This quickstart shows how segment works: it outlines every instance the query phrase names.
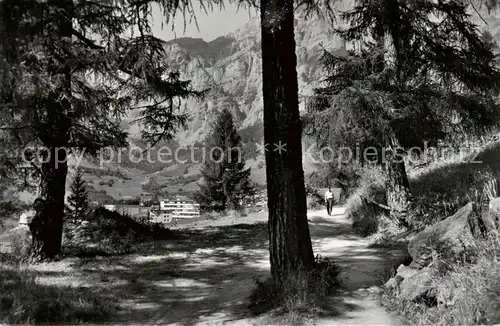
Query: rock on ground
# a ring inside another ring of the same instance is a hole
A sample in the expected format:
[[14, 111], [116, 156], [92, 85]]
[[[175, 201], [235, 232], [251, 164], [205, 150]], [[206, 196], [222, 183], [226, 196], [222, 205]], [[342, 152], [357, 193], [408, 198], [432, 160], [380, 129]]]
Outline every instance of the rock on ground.
[[431, 268], [428, 267], [424, 268], [414, 275], [410, 277], [403, 280], [400, 285], [400, 297], [404, 300], [410, 301], [427, 300], [431, 300], [435, 295], [433, 285], [433, 272]]
[[417, 263], [421, 267], [428, 266], [432, 261], [432, 251], [435, 250], [440, 254], [441, 258], [448, 259], [459, 259], [475, 248], [475, 241], [471, 228], [471, 224], [477, 224], [477, 216], [476, 216], [473, 203], [469, 203], [456, 212], [455, 214], [436, 224], [428, 227], [423, 231], [419, 233], [409, 242], [408, 251], [414, 262], [414, 267]]
[[[386, 289], [395, 289], [402, 300], [424, 302], [428, 304], [452, 304], [455, 294], [444, 286], [433, 282], [433, 276], [439, 271], [440, 263], [445, 263], [473, 255], [476, 248], [475, 241], [481, 222], [474, 203], [470, 203], [460, 209], [456, 213], [442, 221], [425, 229], [414, 236], [409, 242], [408, 251], [413, 260], [409, 266], [400, 265], [397, 271], [397, 275], [389, 280], [385, 285]], [[497, 205], [500, 213], [500, 198]]]
[[32, 235], [29, 226], [25, 225], [19, 225], [10, 231], [11, 245], [11, 253], [16, 256], [16, 259], [23, 261], [28, 260], [30, 256], [31, 252], [32, 240]]

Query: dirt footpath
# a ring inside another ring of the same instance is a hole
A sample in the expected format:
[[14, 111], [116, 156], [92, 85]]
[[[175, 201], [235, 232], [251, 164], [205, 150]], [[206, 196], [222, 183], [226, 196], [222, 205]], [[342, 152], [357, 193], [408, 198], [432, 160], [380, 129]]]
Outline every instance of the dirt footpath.
[[[262, 279], [269, 276], [269, 268], [267, 225], [267, 213], [263, 212], [240, 218], [226, 217], [216, 222], [205, 221], [178, 231], [180, 236], [176, 240], [160, 241], [143, 245], [142, 254], [137, 254], [110, 258], [68, 259], [55, 263], [38, 265], [34, 268], [40, 271], [38, 282], [65, 286], [101, 288], [111, 298], [120, 302], [120, 308], [111, 324], [189, 325], [260, 325], [264, 319], [252, 317], [247, 310], [247, 299], [254, 287], [254, 278]], [[399, 259], [401, 252], [384, 249], [369, 248], [367, 240], [359, 237], [352, 232], [351, 222], [346, 220], [343, 208], [334, 208], [332, 216], [327, 216], [326, 211], [311, 211], [308, 215], [315, 254], [332, 258], [342, 267], [343, 290], [332, 299], [332, 308], [328, 315], [316, 321], [317, 325], [399, 324], [398, 320], [380, 308], [372, 286], [381, 284], [383, 273]]]

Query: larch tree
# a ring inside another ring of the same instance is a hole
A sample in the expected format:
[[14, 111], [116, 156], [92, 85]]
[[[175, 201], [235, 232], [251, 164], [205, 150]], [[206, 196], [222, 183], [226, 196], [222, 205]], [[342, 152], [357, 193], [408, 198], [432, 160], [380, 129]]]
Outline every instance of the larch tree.
[[[65, 188], [68, 169], [67, 153], [82, 153], [97, 156], [104, 147], [127, 147], [126, 134], [119, 128], [120, 117], [131, 109], [136, 109], [144, 126], [143, 138], [152, 145], [162, 139], [171, 139], [177, 127], [186, 122], [186, 116], [177, 114], [175, 110], [181, 99], [203, 94], [192, 89], [190, 82], [181, 80], [179, 74], [170, 70], [163, 62], [165, 54], [162, 41], [152, 36], [150, 24], [151, 1], [125, 0], [121, 1], [107, 0], [94, 1], [54, 0], [43, 1], [29, 0], [1, 0], [0, 5], [0, 31], [2, 35], [0, 46], [1, 83], [0, 90], [0, 126], [3, 138], [14, 148], [27, 150], [8, 160], [14, 164], [4, 164], [2, 174], [11, 177], [22, 171], [27, 180], [39, 180], [39, 193], [36, 207], [37, 213], [32, 224], [34, 255], [37, 259], [54, 258], [60, 253], [63, 224]], [[175, 10], [179, 5], [166, 0], [156, 1], [167, 13]]]
[[265, 151], [266, 167], [266, 177], [269, 215], [269, 239], [271, 267], [271, 275], [275, 284], [280, 284], [289, 277], [298, 273], [312, 271], [315, 266], [315, 262], [307, 217], [307, 209], [303, 167], [301, 138], [302, 130], [299, 112], [298, 91], [294, 31], [294, 2], [290, 0], [261, 0], [260, 4], [263, 84], [264, 122], [264, 141], [270, 148]]
[[469, 4], [456, 1], [410, 1], [392, 0], [364, 1], [359, 1], [353, 10], [343, 13], [342, 18], [350, 24], [348, 28], [337, 31], [341, 37], [355, 46], [345, 58], [325, 51], [323, 62], [328, 71], [325, 86], [316, 90], [314, 106], [318, 109], [315, 122], [320, 140], [323, 144], [350, 146], [358, 145], [363, 149], [374, 146], [377, 153], [370, 161], [384, 165], [387, 177], [386, 191], [387, 202], [392, 216], [406, 226], [411, 225], [409, 210], [412, 200], [404, 160], [409, 148], [420, 149], [441, 139], [451, 139], [456, 133], [457, 120], [461, 130], [481, 134], [497, 126], [500, 118], [498, 102], [500, 75], [493, 49], [494, 44], [484, 37], [472, 20]]

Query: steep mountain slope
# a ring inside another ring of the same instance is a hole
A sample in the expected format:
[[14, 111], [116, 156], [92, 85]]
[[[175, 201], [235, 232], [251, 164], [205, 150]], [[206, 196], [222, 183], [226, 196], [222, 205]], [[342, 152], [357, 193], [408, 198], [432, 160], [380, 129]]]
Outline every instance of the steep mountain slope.
[[[198, 89], [210, 89], [205, 100], [190, 100], [184, 103], [181, 109], [190, 115], [189, 129], [180, 132], [178, 138], [180, 144], [186, 146], [204, 138], [210, 129], [210, 125], [216, 113], [223, 108], [228, 107], [231, 111], [242, 128], [262, 122], [262, 94], [260, 40], [260, 21], [256, 17], [241, 29], [207, 43], [203, 39], [181, 38], [166, 42], [165, 47], [167, 53], [166, 62], [174, 69], [178, 69], [184, 78], [192, 80], [194, 87]], [[322, 77], [322, 70], [319, 64], [319, 59], [322, 53], [322, 46], [330, 50], [340, 45], [339, 39], [330, 33], [328, 24], [317, 19], [301, 19], [296, 19], [297, 69], [299, 80], [299, 92], [303, 95], [311, 95], [314, 87], [318, 85]], [[130, 130], [137, 138], [138, 127]]]
[[[179, 70], [184, 79], [192, 80], [193, 86], [197, 89], [208, 89], [207, 96], [202, 100], [189, 100], [182, 104], [181, 110], [190, 116], [188, 127], [179, 131], [176, 141], [166, 145], [172, 154], [172, 159], [167, 163], [160, 160], [156, 149], [152, 151], [150, 162], [130, 159], [130, 151], [126, 151], [118, 162], [116, 152], [114, 162], [97, 163], [86, 160], [81, 163], [87, 167], [87, 178], [99, 192], [105, 191], [115, 198], [139, 195], [143, 191], [141, 185], [151, 175], [155, 175], [161, 185], [165, 186], [168, 191], [191, 190], [197, 189], [203, 141], [211, 129], [211, 125], [219, 111], [226, 107], [230, 109], [241, 132], [248, 164], [252, 169], [252, 179], [260, 185], [265, 184], [265, 174], [264, 157], [255, 145], [263, 141], [262, 122], [263, 117], [260, 41], [260, 21], [256, 17], [241, 29], [209, 42], [194, 38], [180, 38], [165, 42], [166, 56], [165, 61], [175, 70]], [[319, 61], [324, 47], [330, 49], [337, 47], [341, 44], [337, 37], [333, 37], [328, 24], [317, 19], [304, 20], [300, 16], [296, 20], [296, 33], [299, 86], [300, 95], [312, 95], [313, 88], [318, 86], [323, 76]], [[130, 145], [145, 148], [140, 139], [141, 126], [133, 122], [134, 116], [124, 119], [122, 126], [130, 133]], [[100, 164], [107, 171], [120, 171], [123, 178], [103, 173]], [[305, 156], [305, 171], [311, 171], [313, 167]], [[174, 157], [177, 149], [180, 157]], [[116, 179], [113, 183], [108, 180]]]

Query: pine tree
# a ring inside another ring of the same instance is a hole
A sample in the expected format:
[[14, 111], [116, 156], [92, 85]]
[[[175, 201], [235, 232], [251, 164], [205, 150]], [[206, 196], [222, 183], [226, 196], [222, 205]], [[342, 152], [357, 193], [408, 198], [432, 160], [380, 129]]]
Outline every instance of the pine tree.
[[[265, 153], [268, 207], [269, 213], [269, 243], [272, 280], [278, 287], [287, 282], [288, 278], [304, 278], [316, 267], [307, 218], [306, 194], [302, 161], [302, 127], [299, 111], [297, 73], [296, 69], [297, 59], [295, 52], [294, 17], [296, 7], [293, 0], [260, 0], [262, 67], [264, 118], [264, 141], [269, 147]], [[306, 14], [302, 19], [307, 19], [311, 13], [322, 14], [327, 13], [330, 17], [333, 12], [331, 0], [321, 1], [307, 0], [299, 2], [298, 6], [304, 5]], [[275, 146], [281, 146], [282, 150], [276, 150]]]
[[471, 22], [467, 5], [458, 1], [407, 1], [384, 0], [380, 1], [359, 1], [357, 7], [341, 15], [350, 25], [347, 29], [337, 31], [342, 38], [359, 46], [342, 57], [326, 51], [323, 61], [329, 73], [324, 87], [316, 90], [315, 106], [320, 111], [316, 115], [320, 141], [331, 146], [355, 146], [359, 144], [362, 150], [370, 146], [378, 149], [378, 154], [373, 161], [384, 166], [387, 177], [386, 191], [388, 205], [393, 216], [406, 226], [410, 225], [408, 210], [411, 206], [412, 199], [403, 158], [408, 148], [422, 148], [426, 142], [431, 145], [441, 138], [452, 141], [458, 130], [453, 120], [458, 116], [462, 122], [458, 129], [481, 134], [497, 126], [500, 118], [500, 112], [497, 98], [500, 87], [500, 72], [497, 67], [492, 43], [482, 36], [477, 26]]
[[89, 212], [89, 200], [87, 191], [86, 187], [86, 183], [83, 177], [83, 173], [81, 169], [77, 169], [73, 182], [71, 186], [71, 194], [68, 198], [68, 208], [67, 217], [75, 221], [79, 220], [84, 219]]
[[169, 17], [187, 4], [167, 0], [149, 1], [126, 0], [122, 1], [24, 0], [1, 0], [0, 5], [0, 32], [2, 36], [0, 43], [0, 125], [2, 136], [15, 144], [14, 148], [31, 148], [42, 145], [47, 151], [26, 153], [30, 160], [23, 163], [22, 170], [15, 164], [5, 165], [11, 174], [29, 171], [26, 180], [39, 183], [39, 211], [33, 223], [34, 258], [52, 258], [60, 254], [63, 224], [65, 188], [68, 168], [67, 157], [69, 150], [97, 156], [100, 150], [107, 147], [127, 147], [127, 134], [120, 129], [120, 117], [133, 109], [139, 109], [139, 120], [144, 126], [142, 137], [152, 145], [163, 139], [171, 139], [177, 128], [185, 123], [186, 116], [175, 111], [182, 99], [203, 94], [192, 89], [190, 82], [181, 80], [179, 73], [170, 70], [164, 63], [165, 52], [163, 41], [152, 36], [150, 21], [153, 3], [158, 3]]
[[224, 210], [227, 209], [241, 209], [241, 202], [255, 194], [255, 190], [250, 179], [250, 168], [245, 168], [245, 162], [241, 139], [235, 127], [232, 114], [228, 109], [223, 109], [219, 114], [215, 122], [214, 130], [207, 140], [207, 155], [201, 173], [204, 179], [204, 184], [200, 185], [200, 190], [197, 196], [203, 206], [213, 207]]

